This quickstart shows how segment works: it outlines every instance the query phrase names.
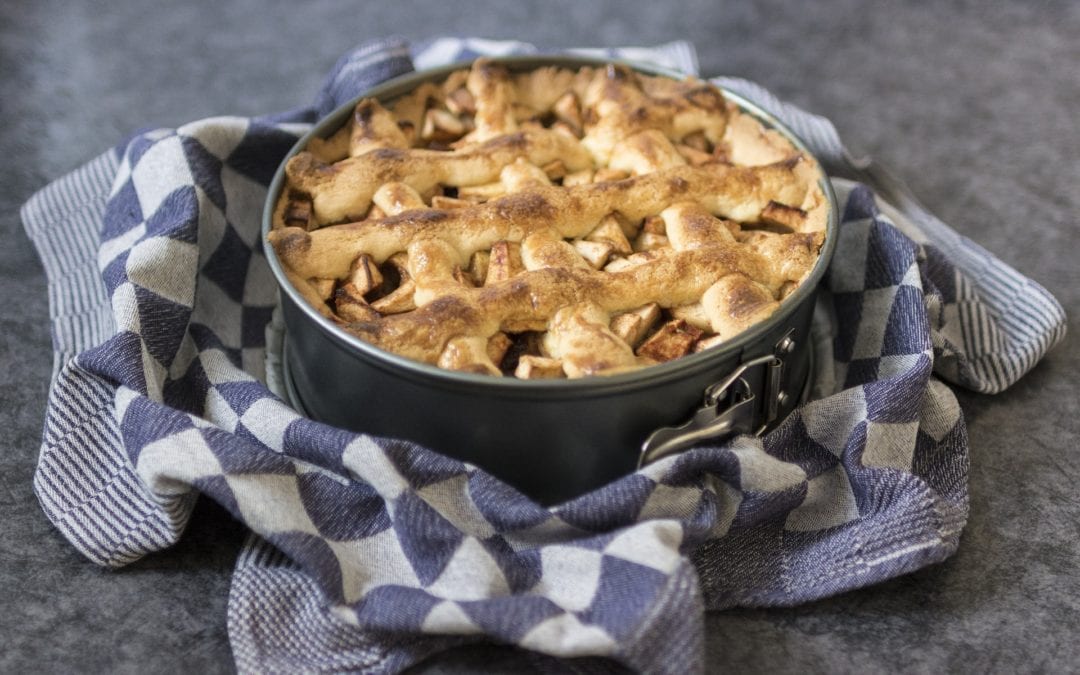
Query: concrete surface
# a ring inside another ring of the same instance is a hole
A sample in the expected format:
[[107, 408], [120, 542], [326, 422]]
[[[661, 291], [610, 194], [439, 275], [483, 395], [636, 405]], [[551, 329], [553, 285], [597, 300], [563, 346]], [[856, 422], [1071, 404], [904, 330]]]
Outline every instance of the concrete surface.
[[[649, 44], [683, 37], [697, 44], [704, 74], [734, 74], [757, 80], [782, 96], [834, 120], [848, 144], [889, 164], [940, 217], [1055, 293], [1071, 316], [1067, 341], [1010, 391], [994, 397], [960, 393], [971, 438], [971, 518], [957, 555], [945, 563], [885, 584], [790, 610], [725, 612], [707, 618], [709, 671], [732, 668], [778, 672], [1060, 672], [1080, 668], [1080, 508], [1078, 447], [1080, 271], [1075, 251], [1080, 201], [1080, 6], [1074, 2], [933, 3], [791, 2], [640, 1], [311, 3], [195, 0], [157, 5], [129, 0], [104, 3], [14, 0], [0, 4], [0, 298], [0, 672], [228, 672], [233, 669], [224, 625], [228, 578], [244, 530], [213, 504], [202, 503], [181, 545], [114, 573], [93, 567], [65, 543], [40, 512], [31, 488], [51, 361], [44, 275], [16, 211], [31, 193], [142, 126], [175, 125], [209, 115], [258, 113], [300, 106], [312, 97], [324, 73], [341, 53], [365, 39], [394, 32], [415, 39], [441, 34], [518, 38], [555, 46]], [[430, 671], [517, 670], [521, 655], [506, 649], [470, 649], [421, 667]]]

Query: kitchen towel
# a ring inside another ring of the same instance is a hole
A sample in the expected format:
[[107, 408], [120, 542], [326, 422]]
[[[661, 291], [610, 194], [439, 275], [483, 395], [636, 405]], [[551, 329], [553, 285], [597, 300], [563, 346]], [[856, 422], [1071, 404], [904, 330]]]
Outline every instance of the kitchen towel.
[[[1051, 295], [921, 209], [881, 172], [848, 158], [830, 122], [778, 101], [755, 84], [727, 77], [717, 80], [778, 116], [803, 137], [831, 173], [864, 181], [834, 180], [842, 215], [837, 248], [819, 303], [817, 375], [813, 397], [770, 434], [691, 449], [565, 504], [544, 509], [476, 468], [415, 445], [350, 433], [301, 418], [265, 386], [277, 292], [260, 244], [260, 217], [268, 183], [283, 154], [315, 120], [370, 86], [406, 71], [483, 54], [537, 53], [526, 43], [447, 38], [414, 47], [394, 38], [364, 45], [339, 60], [311, 108], [256, 118], [221, 117], [141, 133], [43, 189], [25, 205], [21, 216], [46, 268], [56, 359], [34, 489], [47, 516], [81, 553], [99, 565], [117, 567], [172, 545], [182, 534], [199, 494], [217, 501], [252, 530], [237, 564], [229, 601], [229, 636], [240, 672], [398, 671], [448, 647], [491, 641], [525, 648], [540, 666], [689, 673], [703, 670], [703, 611], [735, 607], [792, 605], [898, 576], [949, 556], [967, 519], [967, 441], [961, 412], [948, 384], [994, 393], [1014, 382], [1064, 336], [1064, 312]], [[647, 49], [586, 50], [694, 72], [697, 66], [691, 45], [675, 43]]]

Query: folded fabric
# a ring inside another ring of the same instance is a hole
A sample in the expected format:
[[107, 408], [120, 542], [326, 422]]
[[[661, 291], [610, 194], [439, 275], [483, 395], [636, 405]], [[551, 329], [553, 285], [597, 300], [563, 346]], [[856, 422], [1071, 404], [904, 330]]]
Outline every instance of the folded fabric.
[[[217, 118], [146, 132], [43, 189], [25, 205], [22, 216], [48, 274], [56, 361], [35, 488], [46, 515], [80, 552], [99, 565], [121, 566], [178, 541], [199, 493], [219, 502], [253, 531], [237, 565], [229, 602], [229, 635], [240, 672], [397, 671], [454, 645], [491, 640], [602, 669], [615, 664], [646, 672], [690, 672], [703, 670], [703, 611], [730, 607], [792, 605], [903, 574], [951, 555], [967, 518], [967, 440], [961, 411], [945, 380], [978, 391], [999, 391], [1024, 373], [1064, 335], [1064, 312], [1050, 295], [923, 211], [900, 212], [875, 197], [872, 185], [834, 181], [842, 212], [837, 251], [822, 291], [814, 397], [770, 434], [691, 449], [565, 504], [545, 509], [478, 469], [412, 444], [351, 433], [302, 418], [266, 387], [266, 365], [277, 291], [262, 251], [259, 224], [268, 182], [283, 155], [310, 123], [375, 83], [423, 66], [485, 54], [536, 51], [523, 43], [443, 39], [413, 50], [400, 40], [377, 41], [348, 54], [336, 65], [312, 108], [258, 119]], [[829, 122], [777, 101], [751, 82], [720, 80], [791, 124], [831, 171], [854, 170]], [[697, 65], [690, 45], [675, 43], [657, 48], [603, 52], [692, 72]]]

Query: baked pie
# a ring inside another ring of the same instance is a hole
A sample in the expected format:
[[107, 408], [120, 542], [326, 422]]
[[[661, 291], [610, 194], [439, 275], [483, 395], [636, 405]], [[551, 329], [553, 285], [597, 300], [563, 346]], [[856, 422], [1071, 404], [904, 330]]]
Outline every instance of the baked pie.
[[382, 349], [446, 369], [532, 379], [613, 374], [667, 361], [717, 345], [771, 315], [814, 267], [824, 240], [828, 207], [815, 161], [702, 81], [640, 74], [620, 65], [574, 69], [549, 66], [518, 73], [483, 58], [437, 82], [427, 82], [392, 102], [361, 99], [346, 125], [326, 139], [314, 139], [288, 162], [269, 237], [288, 279], [311, 305], [346, 331]]

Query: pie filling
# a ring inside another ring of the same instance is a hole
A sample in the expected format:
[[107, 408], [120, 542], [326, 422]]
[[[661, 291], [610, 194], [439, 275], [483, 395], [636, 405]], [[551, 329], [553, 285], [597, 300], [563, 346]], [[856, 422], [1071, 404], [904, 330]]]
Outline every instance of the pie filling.
[[346, 331], [385, 350], [447, 369], [531, 379], [611, 374], [644, 367], [710, 348], [769, 317], [812, 271], [824, 241], [828, 208], [816, 161], [726, 99], [718, 88], [694, 78], [679, 80], [640, 74], [618, 65], [572, 69], [549, 66], [518, 74], [484, 58], [439, 83], [427, 82], [392, 103], [361, 99], [346, 125], [326, 139], [315, 139], [286, 164], [286, 185], [276, 205], [269, 238], [291, 283], [311, 305]]

